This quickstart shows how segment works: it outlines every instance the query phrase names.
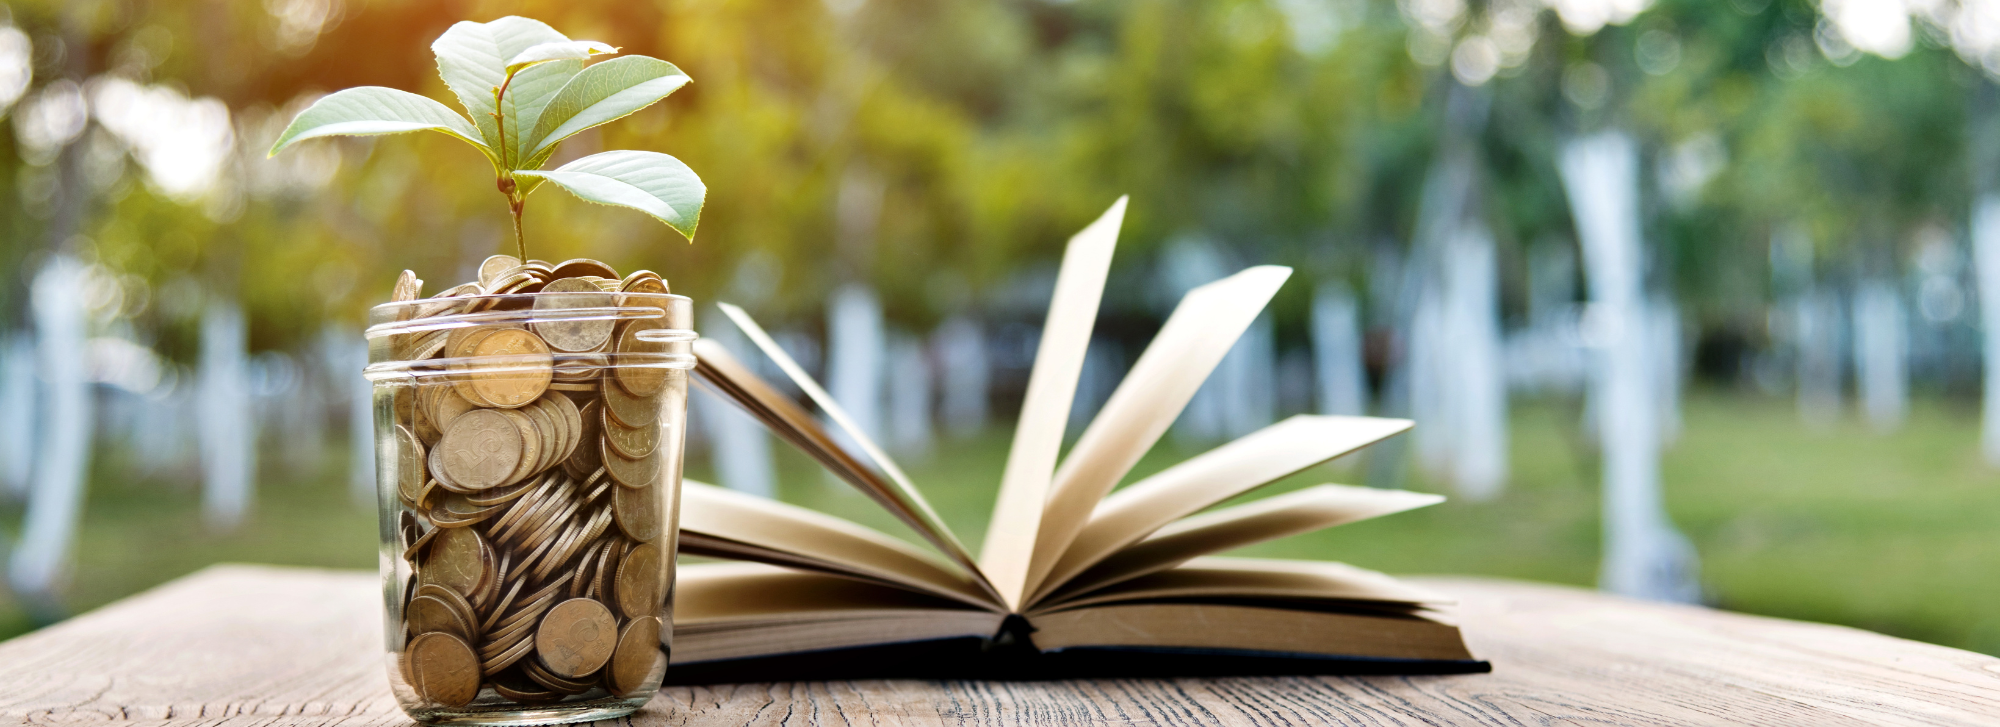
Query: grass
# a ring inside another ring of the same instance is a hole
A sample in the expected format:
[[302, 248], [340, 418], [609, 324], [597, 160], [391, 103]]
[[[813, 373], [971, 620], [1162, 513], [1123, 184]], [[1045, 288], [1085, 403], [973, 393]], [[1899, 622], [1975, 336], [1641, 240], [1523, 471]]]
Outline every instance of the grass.
[[[1977, 413], [1961, 404], [1919, 401], [1902, 431], [1881, 436], [1854, 422], [1818, 429], [1802, 426], [1789, 401], [1698, 392], [1685, 405], [1685, 431], [1662, 462], [1670, 515], [1700, 550], [1703, 582], [1714, 605], [1747, 612], [1843, 624], [2000, 655], [2000, 616], [1987, 607], [2000, 593], [2000, 543], [1992, 523], [2000, 509], [2000, 474], [1979, 460]], [[1249, 550], [1264, 556], [1335, 559], [1395, 573], [1474, 573], [1587, 585], [1594, 580], [1599, 552], [1597, 464], [1571, 405], [1517, 404], [1512, 433], [1513, 480], [1502, 496], [1480, 504], [1458, 498], [1436, 507], [1270, 543]], [[351, 503], [336, 452], [319, 463], [265, 479], [252, 518], [233, 533], [214, 534], [202, 524], [198, 493], [181, 478], [133, 477], [115, 457], [97, 463], [64, 607], [72, 612], [91, 608], [224, 560], [355, 568], [375, 567], [375, 513]], [[1009, 436], [997, 430], [975, 438], [943, 443], [927, 458], [904, 463], [943, 517], [972, 549], [980, 543]], [[866, 498], [824, 476], [800, 455], [780, 453], [784, 498], [904, 535], [909, 534]], [[1267, 493], [1324, 482], [1360, 483], [1363, 469], [1338, 462], [1288, 478]], [[1203, 449], [1176, 444], [1171, 437], [1140, 463], [1134, 477], [1162, 468]], [[0, 636], [20, 633], [37, 623], [15, 600], [0, 598]], [[1408, 484], [1413, 489], [1451, 493], [1418, 473]], [[688, 476], [704, 479], [710, 473], [696, 457]], [[16, 504], [0, 515], [18, 523]]]

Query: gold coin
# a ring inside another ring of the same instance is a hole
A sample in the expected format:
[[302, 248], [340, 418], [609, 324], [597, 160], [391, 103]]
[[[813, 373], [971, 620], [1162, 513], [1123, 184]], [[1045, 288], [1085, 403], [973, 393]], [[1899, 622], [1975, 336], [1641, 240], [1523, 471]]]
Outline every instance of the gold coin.
[[398, 494], [405, 502], [413, 503], [417, 501], [426, 479], [426, 454], [422, 443], [411, 430], [403, 426], [395, 426], [396, 457]]
[[583, 441], [583, 431], [579, 409], [569, 397], [559, 395], [547, 397], [552, 414], [558, 421], [560, 428], [565, 432], [565, 439], [559, 461], [567, 459]]
[[498, 275], [521, 265], [523, 263], [517, 258], [506, 255], [494, 255], [485, 259], [481, 264], [478, 270], [478, 280], [481, 285], [489, 285], [496, 280]]
[[[636, 294], [650, 294], [665, 295], [670, 293], [669, 286], [664, 278], [650, 270], [639, 270], [629, 275], [621, 281], [619, 289], [621, 293]], [[627, 305], [627, 301], [621, 300], [620, 305]]]
[[474, 528], [449, 528], [439, 530], [418, 570], [420, 589], [423, 584], [443, 586], [469, 598], [488, 588], [488, 580], [494, 577], [495, 561], [493, 550], [484, 538]]
[[661, 535], [662, 515], [659, 511], [659, 503], [655, 494], [658, 488], [649, 487], [637, 488], [619, 486], [613, 488], [613, 507], [616, 523], [627, 536], [642, 542], [651, 542]]
[[645, 687], [659, 652], [659, 641], [662, 622], [657, 616], [647, 616], [634, 619], [625, 625], [620, 634], [607, 674], [609, 691], [618, 696], [633, 694]]
[[[609, 415], [619, 423], [629, 427], [637, 427], [653, 425], [657, 420], [664, 405], [663, 397], [656, 396], [636, 396], [629, 393], [620, 386], [607, 383], [603, 385], [600, 399]], [[613, 377], [614, 373], [606, 376]]]
[[589, 586], [596, 578], [595, 569], [601, 562], [600, 553], [610, 545], [610, 541], [602, 539], [592, 541], [580, 552], [576, 569], [572, 576], [568, 592], [569, 598], [586, 597], [596, 597], [589, 593]]
[[432, 632], [419, 635], [407, 645], [405, 653], [411, 685], [427, 701], [451, 707], [463, 706], [471, 701], [479, 692], [480, 678], [479, 661], [470, 646], [457, 637], [446, 633]]
[[392, 290], [392, 302], [404, 302], [416, 300], [421, 296], [422, 280], [418, 279], [413, 271], [405, 269], [399, 276]]
[[601, 556], [595, 579], [589, 588], [590, 597], [609, 602], [616, 590], [616, 580], [617, 568], [622, 564], [624, 556], [634, 545], [615, 536], [610, 546], [606, 548], [605, 553]]
[[[533, 321], [530, 326], [552, 349], [567, 352], [595, 351], [609, 342], [616, 320], [606, 319]], [[582, 278], [566, 277], [547, 283], [534, 299], [533, 310], [546, 311], [551, 317], [563, 315], [562, 311], [587, 308], [603, 308], [615, 306], [615, 296], [602, 292], [598, 286]]]
[[566, 382], [558, 380], [551, 383], [547, 388], [554, 391], [564, 392], [585, 393], [598, 391], [599, 385], [593, 380], [585, 382]]
[[608, 365], [608, 358], [604, 353], [581, 352], [569, 353], [556, 356], [554, 379], [559, 382], [575, 383], [580, 382], [588, 382], [600, 376], [604, 367]]
[[602, 407], [598, 400], [592, 400], [583, 405], [579, 410], [579, 445], [569, 458], [564, 459], [563, 470], [572, 477], [580, 480], [588, 478], [602, 466], [600, 449], [597, 443], [602, 431], [601, 412]]
[[579, 258], [566, 261], [552, 267], [550, 274], [551, 279], [578, 277], [593, 277], [617, 279], [619, 275], [615, 269], [607, 264], [597, 260], [585, 258]]
[[657, 451], [652, 455], [634, 460], [627, 459], [617, 454], [611, 447], [611, 430], [616, 424], [607, 422], [605, 426], [606, 435], [600, 444], [604, 450], [600, 454], [603, 467], [613, 481], [626, 488], [645, 488], [657, 483], [662, 474], [662, 458]]
[[522, 664], [522, 672], [538, 683], [564, 694], [579, 694], [592, 688], [593, 684], [589, 680], [565, 678], [557, 675], [533, 660], [524, 660]]
[[553, 359], [548, 348], [541, 339], [529, 332], [517, 329], [500, 329], [477, 342], [472, 353], [476, 360], [470, 364], [469, 385], [478, 396], [467, 396], [476, 402], [483, 401], [501, 408], [514, 408], [530, 403], [542, 394], [553, 375]]
[[606, 421], [603, 428], [604, 440], [610, 447], [612, 453], [627, 459], [636, 460], [652, 455], [657, 449], [662, 439], [663, 426], [657, 423], [653, 425], [637, 427], [626, 427], [613, 421]]
[[515, 411], [522, 415], [533, 427], [534, 436], [538, 445], [537, 457], [529, 472], [541, 472], [554, 463], [554, 457], [561, 444], [561, 434], [539, 398], [536, 402]]
[[514, 421], [501, 413], [506, 410], [479, 409], [458, 417], [446, 432], [437, 449], [443, 452], [441, 460], [443, 473], [452, 485], [472, 490], [482, 490], [508, 483], [508, 478], [520, 467], [528, 445]]
[[[649, 365], [665, 363], [658, 361], [635, 360], [623, 363], [612, 371], [618, 383], [626, 391], [638, 397], [650, 397], [658, 394], [666, 386], [667, 370]], [[641, 332], [666, 328], [663, 319], [639, 319], [626, 322], [619, 333], [616, 345], [617, 352], [641, 360], [648, 354], [665, 354], [668, 348], [667, 343], [641, 340], [638, 336]]]
[[411, 632], [418, 635], [435, 632], [449, 633], [469, 642], [472, 638], [472, 626], [441, 599], [431, 595], [421, 595], [412, 599], [405, 610], [405, 619]]
[[[492, 675], [516, 663], [533, 651], [534, 644], [533, 640], [524, 633], [510, 638], [507, 642], [495, 644], [496, 648], [482, 664], [481, 670], [483, 674]], [[486, 656], [484, 651], [481, 656]]]
[[556, 676], [574, 679], [585, 677], [603, 666], [610, 657], [616, 646], [618, 637], [616, 621], [610, 611], [602, 604], [594, 600], [578, 598], [565, 601], [552, 608], [542, 619], [536, 633], [536, 651], [541, 665]]
[[661, 553], [658, 545], [647, 542], [634, 547], [619, 565], [617, 575], [616, 602], [621, 612], [629, 619], [655, 615], [661, 610], [663, 597]]
[[441, 431], [446, 431], [456, 418], [478, 407], [462, 395], [455, 386], [435, 386], [436, 393], [432, 395], [433, 409], [432, 423]]
[[405, 550], [403, 554], [403, 560], [414, 562], [425, 547], [438, 533], [441, 529], [433, 528], [424, 532], [413, 540]]
[[496, 693], [505, 698], [519, 703], [535, 704], [558, 701], [566, 695], [562, 693], [548, 688], [530, 679], [518, 671], [506, 671], [493, 674], [490, 683]]

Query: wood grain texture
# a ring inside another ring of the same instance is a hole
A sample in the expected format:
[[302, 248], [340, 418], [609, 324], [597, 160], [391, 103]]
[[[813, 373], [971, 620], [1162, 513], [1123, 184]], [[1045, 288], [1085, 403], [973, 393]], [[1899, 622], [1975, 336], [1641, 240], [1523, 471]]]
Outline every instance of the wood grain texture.
[[[1579, 589], [1492, 580], [1423, 577], [1413, 581], [1463, 598], [1459, 616], [1474, 653], [1493, 662], [1493, 674], [1425, 677], [1328, 677], [1020, 682], [818, 682], [669, 688], [629, 721], [646, 727], [677, 725], [1353, 725], [1528, 724], [2000, 725], [2000, 659], [1843, 628], [1625, 600]], [[35, 723], [227, 726], [409, 724], [388, 696], [377, 580], [372, 574], [224, 565], [0, 645], [0, 719]]]

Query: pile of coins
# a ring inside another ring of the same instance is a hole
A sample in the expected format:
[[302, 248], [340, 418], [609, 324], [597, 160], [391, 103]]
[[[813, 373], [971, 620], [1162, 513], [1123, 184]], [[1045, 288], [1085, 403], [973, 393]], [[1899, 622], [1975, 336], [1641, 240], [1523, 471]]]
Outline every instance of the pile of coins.
[[[482, 263], [479, 282], [458, 286], [409, 307], [406, 320], [490, 311], [523, 310], [522, 323], [495, 323], [400, 334], [390, 344], [400, 360], [435, 361], [432, 380], [395, 393], [397, 540], [411, 569], [402, 612], [404, 647], [398, 659], [404, 681], [427, 703], [449, 707], [467, 706], [489, 689], [497, 698], [530, 705], [590, 694], [633, 695], [666, 668], [660, 642], [668, 549], [663, 549], [662, 479], [676, 463], [664, 462], [662, 417], [673, 390], [667, 369], [611, 362], [667, 352], [667, 344], [641, 339], [640, 332], [667, 327], [661, 318], [616, 319], [562, 311], [648, 304], [626, 296], [669, 292], [664, 278], [645, 270], [622, 277], [602, 262], [580, 259], [558, 264], [496, 256]], [[397, 302], [417, 301], [423, 284], [406, 270], [394, 289]]]

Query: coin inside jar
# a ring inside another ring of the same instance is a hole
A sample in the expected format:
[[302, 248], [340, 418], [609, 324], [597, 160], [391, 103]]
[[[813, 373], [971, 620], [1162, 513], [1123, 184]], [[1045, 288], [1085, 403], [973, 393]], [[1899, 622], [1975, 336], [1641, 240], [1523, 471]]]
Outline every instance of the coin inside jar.
[[628, 618], [638, 618], [657, 614], [662, 606], [663, 595], [661, 587], [661, 553], [657, 545], [646, 541], [632, 549], [618, 566], [616, 578], [616, 602], [621, 612]]
[[[667, 373], [665, 369], [652, 365], [660, 362], [634, 360], [617, 367], [613, 373], [619, 385], [626, 391], [638, 397], [650, 397], [658, 394], [665, 386]], [[636, 319], [625, 323], [619, 332], [616, 348], [618, 353], [635, 356], [667, 353], [667, 343], [643, 340], [639, 337], [640, 332], [664, 329], [664, 323], [658, 319]]]
[[578, 598], [559, 603], [544, 616], [536, 633], [536, 651], [541, 665], [558, 676], [574, 679], [586, 676], [600, 668], [608, 661], [615, 649], [618, 638], [616, 620], [604, 605], [592, 599]]
[[650, 541], [659, 537], [662, 526], [658, 500], [654, 495], [656, 488], [648, 487], [638, 488], [615, 486], [613, 490], [613, 506], [615, 522], [625, 534], [637, 541]]
[[457, 417], [438, 444], [442, 468], [452, 484], [469, 490], [482, 490], [508, 483], [508, 479], [521, 465], [528, 446], [521, 431], [510, 418], [493, 409], [479, 409]]
[[512, 408], [525, 405], [540, 396], [552, 379], [554, 362], [549, 349], [542, 339], [527, 331], [516, 329], [500, 329], [478, 341], [473, 350], [472, 372], [469, 376], [470, 388], [483, 400], [501, 408]]
[[607, 686], [614, 695], [627, 695], [641, 689], [650, 676], [660, 653], [659, 640], [663, 620], [652, 616], [631, 619], [622, 630], [607, 672]]
[[448, 633], [430, 632], [418, 636], [407, 644], [404, 657], [407, 661], [406, 672], [413, 688], [427, 701], [447, 706], [458, 707], [469, 703], [478, 694], [481, 674], [476, 653], [461, 639]]
[[446, 587], [466, 597], [478, 594], [488, 586], [487, 579], [494, 577], [495, 559], [491, 547], [474, 528], [448, 528], [440, 530], [429, 546], [428, 555], [422, 562], [418, 573], [420, 584], [434, 584]]
[[[568, 352], [594, 351], [606, 345], [610, 339], [616, 321], [610, 318], [575, 320], [539, 320], [531, 324], [531, 328], [543, 338], [551, 349]], [[565, 311], [589, 308], [606, 308], [614, 306], [616, 297], [603, 292], [596, 284], [577, 277], [566, 277], [549, 282], [534, 299], [533, 309], [553, 317], [563, 316]]]

